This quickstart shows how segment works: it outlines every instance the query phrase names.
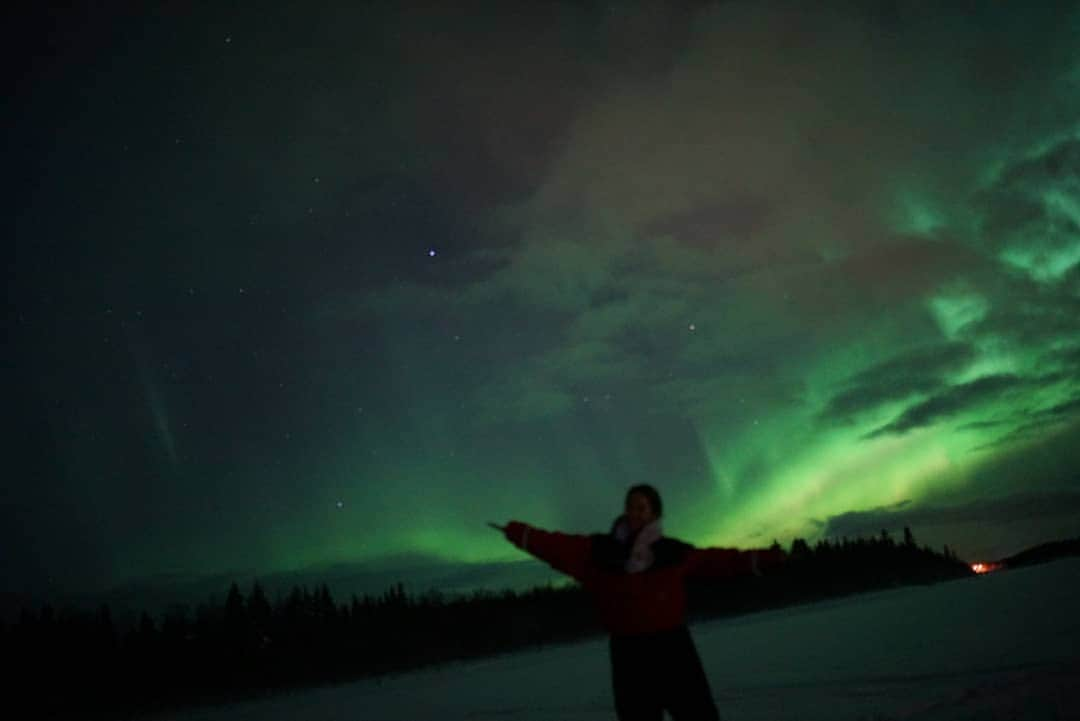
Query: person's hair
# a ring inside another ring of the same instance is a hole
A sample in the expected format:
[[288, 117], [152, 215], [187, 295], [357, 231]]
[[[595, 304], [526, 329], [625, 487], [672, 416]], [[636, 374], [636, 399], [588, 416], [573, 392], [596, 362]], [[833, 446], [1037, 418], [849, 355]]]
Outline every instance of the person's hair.
[[662, 501], [659, 493], [653, 486], [646, 484], [640, 484], [631, 487], [626, 493], [625, 502], [629, 502], [631, 495], [638, 493], [646, 497], [653, 511], [657, 518], [662, 517]]

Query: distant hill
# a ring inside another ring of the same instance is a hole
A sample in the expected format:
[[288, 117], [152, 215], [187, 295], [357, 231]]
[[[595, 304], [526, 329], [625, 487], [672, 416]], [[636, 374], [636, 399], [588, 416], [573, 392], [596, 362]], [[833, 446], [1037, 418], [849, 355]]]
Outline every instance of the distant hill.
[[1008, 568], [1012, 568], [1042, 563], [1064, 557], [1080, 555], [1080, 538], [1074, 538], [1065, 540], [1049, 542], [1035, 546], [996, 562]]

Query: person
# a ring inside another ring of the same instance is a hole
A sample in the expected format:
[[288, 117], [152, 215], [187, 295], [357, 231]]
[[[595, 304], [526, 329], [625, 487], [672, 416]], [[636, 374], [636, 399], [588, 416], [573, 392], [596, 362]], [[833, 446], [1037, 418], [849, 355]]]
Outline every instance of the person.
[[592, 596], [601, 623], [608, 632], [615, 708], [619, 721], [659, 721], [665, 709], [675, 721], [710, 721], [720, 719], [697, 651], [686, 624], [685, 580], [696, 578], [718, 578], [755, 574], [784, 560], [783, 550], [759, 549], [700, 548], [662, 535], [662, 501], [656, 488], [645, 484], [632, 486], [625, 495], [624, 513], [615, 520], [609, 534], [575, 535], [543, 530], [515, 520], [498, 527], [511, 543], [580, 582]]

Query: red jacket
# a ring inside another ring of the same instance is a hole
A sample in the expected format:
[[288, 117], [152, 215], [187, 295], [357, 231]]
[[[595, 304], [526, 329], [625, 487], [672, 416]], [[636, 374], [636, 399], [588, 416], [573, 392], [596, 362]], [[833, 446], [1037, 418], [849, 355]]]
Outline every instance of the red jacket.
[[745, 551], [722, 548], [701, 549], [674, 539], [662, 538], [652, 546], [656, 559], [652, 568], [642, 572], [632, 573], [598, 563], [593, 545], [605, 542], [606, 536], [574, 535], [538, 529], [513, 520], [506, 527], [506, 537], [517, 546], [580, 582], [593, 597], [601, 623], [612, 635], [629, 635], [669, 630], [685, 624], [686, 606], [685, 580], [695, 578], [720, 578], [751, 574], [783, 560], [784, 552], [764, 549]]

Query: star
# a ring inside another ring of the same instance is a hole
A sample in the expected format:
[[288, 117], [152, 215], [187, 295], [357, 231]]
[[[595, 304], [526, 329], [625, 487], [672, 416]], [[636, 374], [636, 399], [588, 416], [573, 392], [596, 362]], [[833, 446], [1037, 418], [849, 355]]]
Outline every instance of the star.
[[436, 250], [434, 249], [429, 249], [428, 252], [428, 256], [431, 257], [435, 257], [436, 255]]

